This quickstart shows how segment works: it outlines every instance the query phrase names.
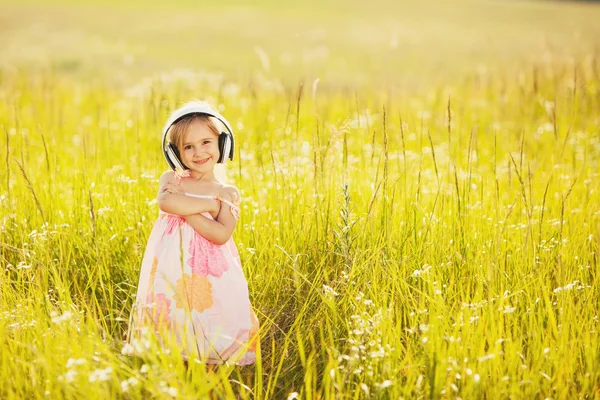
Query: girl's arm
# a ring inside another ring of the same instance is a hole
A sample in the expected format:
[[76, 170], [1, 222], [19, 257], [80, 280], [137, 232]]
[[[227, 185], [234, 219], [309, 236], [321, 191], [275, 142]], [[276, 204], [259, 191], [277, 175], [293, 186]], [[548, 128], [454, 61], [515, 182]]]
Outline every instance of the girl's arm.
[[204, 199], [190, 197], [184, 195], [182, 190], [175, 184], [175, 175], [174, 171], [166, 171], [160, 178], [160, 187], [158, 195], [158, 204], [160, 209], [165, 212], [172, 214], [183, 216], [213, 211], [216, 207], [216, 201], [210, 198]]
[[[212, 220], [202, 215], [189, 215], [185, 216], [186, 221], [191, 225], [194, 230], [207, 239], [218, 245], [223, 245], [230, 239], [237, 223], [239, 216], [236, 210], [232, 210], [231, 206], [225, 202], [221, 202], [221, 207], [216, 220]], [[240, 198], [239, 191], [234, 187], [229, 187], [220, 194], [220, 197], [231, 202], [237, 206], [240, 202]]]

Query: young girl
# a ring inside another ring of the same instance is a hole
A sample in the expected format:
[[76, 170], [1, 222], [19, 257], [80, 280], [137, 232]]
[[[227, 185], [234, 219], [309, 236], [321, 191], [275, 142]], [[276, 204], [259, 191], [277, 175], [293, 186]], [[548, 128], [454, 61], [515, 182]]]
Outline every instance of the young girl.
[[259, 324], [250, 304], [247, 285], [236, 246], [231, 236], [239, 217], [240, 194], [235, 187], [221, 183], [215, 176], [214, 169], [215, 165], [233, 157], [233, 135], [228, 123], [205, 102], [190, 102], [173, 112], [163, 131], [165, 154], [171, 167], [182, 166], [185, 170], [167, 171], [160, 178], [160, 189], [158, 194], [159, 216], [150, 235], [142, 264], [136, 300], [133, 308], [128, 343], [133, 342], [144, 331], [152, 330], [163, 344], [173, 338], [181, 349], [183, 360], [196, 359], [208, 364], [234, 363], [240, 365], [255, 363], [258, 328]]

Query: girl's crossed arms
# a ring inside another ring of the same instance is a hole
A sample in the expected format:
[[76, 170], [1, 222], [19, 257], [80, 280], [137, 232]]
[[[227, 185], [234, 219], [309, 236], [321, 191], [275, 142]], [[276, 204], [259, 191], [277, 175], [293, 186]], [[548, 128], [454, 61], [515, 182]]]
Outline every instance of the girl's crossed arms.
[[[208, 198], [197, 198], [185, 195], [183, 188], [176, 181], [176, 175], [174, 171], [167, 171], [160, 177], [160, 187], [158, 195], [158, 206], [164, 212], [184, 217], [194, 230], [207, 239], [218, 245], [223, 245], [230, 239], [239, 218], [240, 193], [236, 187], [232, 186], [219, 185], [219, 195]], [[214, 219], [208, 218], [201, 213], [208, 212]]]

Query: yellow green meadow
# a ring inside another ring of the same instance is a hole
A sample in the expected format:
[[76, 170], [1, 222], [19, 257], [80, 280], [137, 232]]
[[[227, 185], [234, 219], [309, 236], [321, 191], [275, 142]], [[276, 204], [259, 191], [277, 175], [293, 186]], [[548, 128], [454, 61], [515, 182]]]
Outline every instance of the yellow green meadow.
[[[599, 399], [600, 392], [600, 3], [547, 1], [413, 3], [385, 1], [274, 2], [163, 2], [113, 1], [0, 2], [0, 399], [30, 399], [230, 399]], [[170, 111], [192, 98], [213, 103], [233, 125], [236, 139], [235, 158], [223, 172], [242, 194], [242, 213], [234, 234], [255, 311], [261, 323], [259, 361], [252, 367], [224, 366], [207, 370], [201, 363], [185, 368], [176, 347], [161, 347], [151, 340], [135, 343], [141, 355], [131, 358], [123, 348], [146, 240], [157, 216], [158, 177], [168, 168], [160, 149], [160, 131]]]

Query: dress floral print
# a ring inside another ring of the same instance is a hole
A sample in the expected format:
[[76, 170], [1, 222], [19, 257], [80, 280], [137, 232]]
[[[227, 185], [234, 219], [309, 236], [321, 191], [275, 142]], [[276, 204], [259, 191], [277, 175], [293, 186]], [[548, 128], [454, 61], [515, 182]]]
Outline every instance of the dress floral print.
[[[172, 335], [181, 348], [183, 359], [196, 358], [211, 365], [231, 362], [240, 365], [254, 364], [256, 357], [259, 323], [250, 303], [247, 283], [242, 270], [238, 250], [232, 238], [223, 245], [217, 245], [200, 235], [180, 216], [165, 213], [161, 211], [150, 235], [142, 263], [136, 299], [132, 313], [132, 320], [128, 342], [133, 341], [147, 327], [161, 339], [166, 335]], [[239, 219], [240, 207], [219, 197], [185, 194], [189, 196], [205, 198], [209, 197], [228, 203], [235, 218]], [[202, 213], [208, 218], [213, 218], [209, 213]]]

